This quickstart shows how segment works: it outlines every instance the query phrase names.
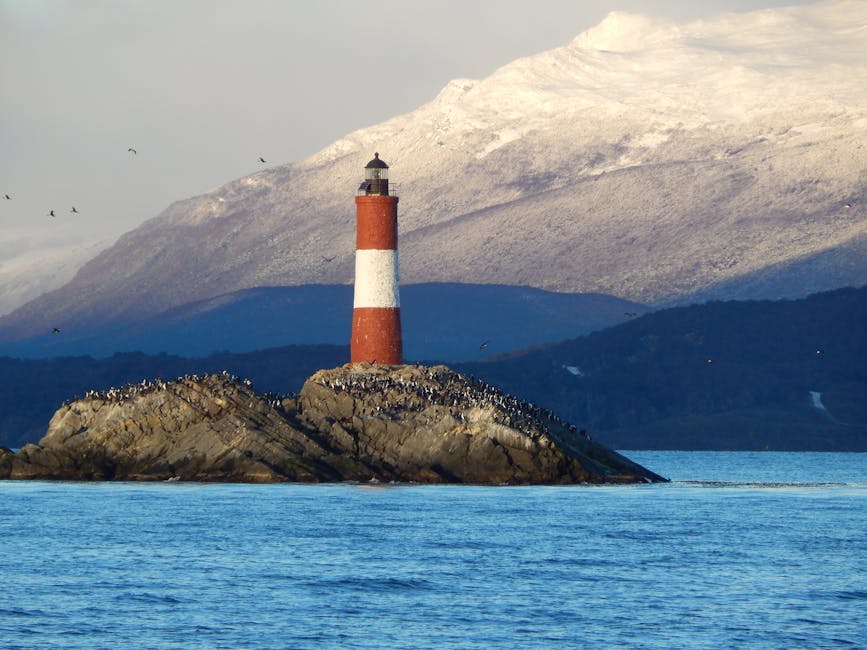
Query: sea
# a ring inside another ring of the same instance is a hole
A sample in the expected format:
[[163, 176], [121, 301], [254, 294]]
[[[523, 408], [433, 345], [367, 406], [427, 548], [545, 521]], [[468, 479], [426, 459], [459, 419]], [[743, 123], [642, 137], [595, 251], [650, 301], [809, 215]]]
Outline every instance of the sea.
[[4, 648], [265, 648], [714, 648], [867, 648], [867, 453], [625, 452], [630, 458], [671, 479], [670, 483], [627, 486], [433, 486], [366, 484], [270, 484], [0, 482], [0, 646]]

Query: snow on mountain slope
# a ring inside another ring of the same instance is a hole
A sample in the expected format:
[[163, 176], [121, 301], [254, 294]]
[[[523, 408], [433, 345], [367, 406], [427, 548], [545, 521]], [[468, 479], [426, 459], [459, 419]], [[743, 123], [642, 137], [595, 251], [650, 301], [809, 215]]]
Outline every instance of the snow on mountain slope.
[[22, 255], [19, 250], [27, 247], [27, 243], [13, 238], [2, 243], [2, 248], [15, 248], [17, 255], [0, 260], [0, 314], [5, 314], [24, 303], [68, 283], [84, 263], [109, 245], [109, 241], [90, 243], [82, 243], [71, 247], [64, 243], [59, 242], [54, 246]]
[[71, 283], [0, 320], [1, 336], [23, 336], [57, 313], [76, 326], [145, 316], [192, 301], [252, 286], [351, 282], [353, 273], [354, 193], [364, 165], [377, 150], [389, 164], [400, 194], [401, 280], [409, 283], [433, 281], [519, 284], [560, 291], [605, 293], [646, 303], [667, 304], [707, 298], [796, 297], [813, 291], [867, 282], [867, 1], [839, 0], [725, 16], [679, 25], [617, 11], [566, 46], [515, 61], [482, 80], [452, 80], [437, 97], [415, 111], [349, 134], [303, 162], [269, 169], [173, 205], [89, 262]]

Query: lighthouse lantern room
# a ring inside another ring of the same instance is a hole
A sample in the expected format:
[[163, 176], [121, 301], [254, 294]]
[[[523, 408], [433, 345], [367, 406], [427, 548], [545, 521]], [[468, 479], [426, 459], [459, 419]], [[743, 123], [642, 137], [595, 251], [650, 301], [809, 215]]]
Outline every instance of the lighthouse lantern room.
[[373, 159], [366, 165], [364, 180], [359, 188], [360, 191], [367, 195], [389, 195], [388, 178], [388, 165], [379, 158], [378, 152], [376, 152]]

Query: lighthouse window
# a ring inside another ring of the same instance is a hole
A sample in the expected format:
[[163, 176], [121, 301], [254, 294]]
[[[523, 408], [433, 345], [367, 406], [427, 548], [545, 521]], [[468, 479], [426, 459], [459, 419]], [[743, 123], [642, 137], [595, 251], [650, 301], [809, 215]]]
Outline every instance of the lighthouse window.
[[371, 180], [386, 179], [388, 178], [388, 170], [381, 168], [365, 168], [365, 179]]

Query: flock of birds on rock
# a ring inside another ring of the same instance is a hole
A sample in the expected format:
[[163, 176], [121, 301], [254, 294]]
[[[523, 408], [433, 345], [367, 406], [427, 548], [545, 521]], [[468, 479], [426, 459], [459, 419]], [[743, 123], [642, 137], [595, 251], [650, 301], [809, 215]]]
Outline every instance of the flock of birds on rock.
[[[160, 390], [165, 390], [169, 383], [159, 378], [154, 380], [142, 380], [141, 382], [128, 384], [121, 387], [112, 387], [106, 390], [88, 390], [85, 394], [85, 399], [116, 403], [121, 403]], [[71, 401], [76, 401], [75, 396]]]
[[504, 424], [514, 428], [520, 428], [532, 433], [533, 429], [540, 428], [547, 434], [548, 423], [552, 423], [572, 433], [589, 438], [585, 430], [579, 430], [549, 410], [526, 401], [521, 400], [471, 376], [466, 376], [449, 370], [415, 366], [416, 372], [412, 377], [399, 372], [386, 374], [352, 372], [324, 379], [321, 383], [332, 390], [346, 393], [356, 400], [367, 400], [372, 395], [381, 395], [381, 401], [373, 410], [374, 415], [386, 415], [401, 411], [419, 412], [432, 405], [444, 407], [457, 419], [465, 420], [464, 412], [470, 408], [495, 409], [504, 414]]
[[[154, 380], [145, 380], [135, 383], [130, 383], [120, 387], [114, 387], [104, 390], [88, 390], [85, 394], [84, 399], [106, 402], [121, 405], [128, 401], [159, 391], [171, 390], [175, 385], [208, 383], [209, 375], [188, 374], [179, 377], [172, 381], [168, 381], [158, 378]], [[237, 388], [243, 387], [247, 389], [252, 389], [252, 382], [248, 379], [242, 379], [224, 369], [220, 374], [222, 385], [230, 384]], [[272, 408], [282, 409], [283, 400], [294, 395], [283, 395], [272, 392], [267, 392], [260, 395]], [[65, 407], [79, 400], [79, 396], [75, 396], [64, 402]], [[176, 395], [191, 404], [192, 402], [189, 398], [172, 391]]]
[[[573, 425], [564, 421], [551, 411], [509, 395], [480, 380], [447, 370], [415, 366], [418, 372], [413, 376], [397, 373], [385, 374], [352, 372], [321, 381], [328, 389], [346, 393], [358, 400], [368, 400], [372, 394], [383, 397], [373, 412], [380, 415], [402, 411], [420, 412], [430, 405], [446, 407], [456, 419], [464, 420], [464, 411], [474, 408], [498, 410], [505, 415], [504, 424], [533, 430], [538, 427], [547, 430], [546, 422], [555, 424], [571, 432], [588, 437], [582, 429], [579, 433]], [[172, 390], [175, 385], [209, 383], [209, 375], [187, 374], [170, 381], [159, 378], [101, 390], [87, 390], [84, 399], [120, 405], [155, 392], [169, 390], [191, 404], [191, 399]], [[298, 397], [293, 394], [279, 394], [270, 391], [259, 395], [270, 407], [282, 411], [284, 399]], [[252, 382], [223, 370], [219, 375], [222, 383], [252, 390]], [[77, 395], [63, 403], [67, 406], [80, 399]]]
[[[168, 386], [168, 382], [158, 378], [154, 380], [143, 380], [140, 382], [127, 384], [120, 387], [111, 387], [105, 390], [89, 390], [85, 392], [84, 399], [122, 404], [126, 401], [140, 397], [159, 390], [165, 390]], [[69, 406], [72, 402], [79, 401], [79, 396], [75, 395], [64, 403], [65, 406]]]

